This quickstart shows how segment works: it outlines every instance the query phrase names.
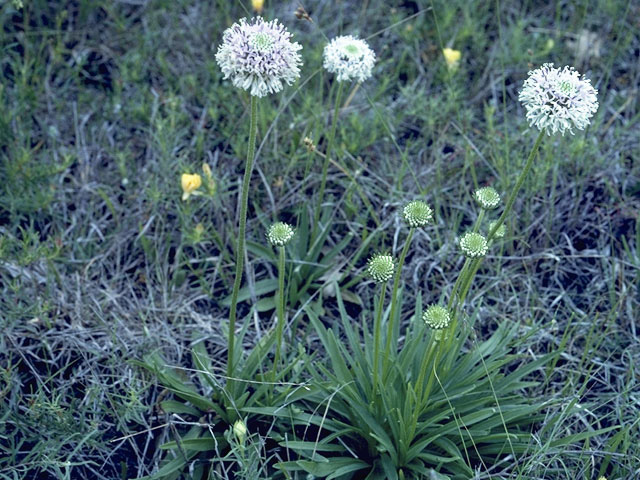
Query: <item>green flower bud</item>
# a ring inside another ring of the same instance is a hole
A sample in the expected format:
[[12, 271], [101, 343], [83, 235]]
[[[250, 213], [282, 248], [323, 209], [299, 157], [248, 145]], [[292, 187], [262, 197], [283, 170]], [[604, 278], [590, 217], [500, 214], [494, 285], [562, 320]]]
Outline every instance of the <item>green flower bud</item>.
[[500, 201], [500, 196], [494, 188], [490, 187], [484, 187], [479, 189], [475, 192], [474, 197], [478, 204], [483, 208], [487, 210], [495, 209], [499, 205]]
[[277, 222], [270, 227], [266, 235], [268, 240], [272, 245], [277, 246], [285, 246], [292, 238], [294, 234], [294, 230], [292, 226], [286, 223], [281, 222]]
[[471, 258], [475, 258], [485, 256], [488, 250], [488, 246], [486, 238], [480, 234], [472, 232], [464, 234], [460, 240], [459, 244], [462, 251], [465, 256]]
[[427, 308], [427, 310], [423, 312], [422, 318], [426, 325], [434, 329], [442, 329], [448, 327], [450, 322], [450, 316], [449, 312], [446, 308], [439, 305], [432, 305]]
[[413, 228], [424, 227], [432, 221], [433, 215], [432, 209], [424, 202], [419, 200], [411, 201], [403, 208], [403, 218], [408, 225]]
[[377, 253], [369, 261], [367, 267], [367, 272], [373, 279], [376, 283], [383, 283], [389, 281], [393, 276], [395, 268], [394, 260], [392, 256], [387, 254]]
[[[506, 232], [506, 227], [504, 223], [496, 230], [496, 231], [493, 238], [502, 238], [505, 236]], [[493, 230], [495, 225], [497, 224], [497, 221], [491, 221], [489, 225], [489, 232]]]
[[234, 423], [233, 428], [233, 433], [237, 440], [240, 444], [244, 444], [247, 434], [247, 428], [244, 422], [239, 419]]

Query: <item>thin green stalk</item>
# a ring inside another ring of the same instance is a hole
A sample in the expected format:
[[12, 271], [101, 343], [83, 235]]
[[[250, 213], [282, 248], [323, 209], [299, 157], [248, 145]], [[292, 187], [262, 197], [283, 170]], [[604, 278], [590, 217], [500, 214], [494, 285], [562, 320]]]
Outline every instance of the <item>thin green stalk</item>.
[[533, 161], [544, 137], [544, 129], [539, 134], [532, 150], [531, 151], [524, 168], [512, 190], [503, 212], [489, 233], [487, 239], [488, 241], [492, 240], [496, 232], [504, 222], [509, 213], [510, 213], [518, 193], [533, 164]]
[[285, 247], [281, 246], [279, 249], [278, 274], [278, 294], [276, 306], [277, 319], [276, 330], [276, 350], [273, 367], [272, 379], [275, 383], [276, 373], [280, 363], [281, 355], [282, 340], [285, 321], [284, 306], [284, 298], [285, 294], [284, 287], [285, 261]]
[[450, 295], [447, 307], [450, 313], [453, 307], [456, 296], [461, 282], [464, 276], [466, 279], [466, 273], [471, 263], [471, 259], [466, 258], [462, 268], [457, 278], [453, 288]]
[[387, 335], [383, 360], [383, 383], [384, 383], [388, 373], [390, 349], [392, 336], [395, 329], [395, 314], [397, 307], [397, 297], [402, 268], [415, 230], [415, 228], [410, 228], [409, 232], [399, 259], [398, 265], [395, 274], [392, 289], [391, 303], [390, 312], [387, 329]]
[[484, 218], [485, 214], [485, 209], [481, 208], [480, 212], [477, 218], [473, 228], [473, 233], [477, 233]]
[[228, 354], [226, 376], [230, 388], [234, 371], [234, 357], [235, 329], [237, 310], [238, 296], [242, 278], [245, 250], [246, 220], [250, 179], [252, 171], [255, 154], [255, 148], [257, 124], [257, 97], [251, 95], [251, 107], [249, 140], [243, 181], [241, 195], [238, 238], [236, 252], [236, 263], [235, 276], [232, 293], [229, 320]]
[[[539, 134], [520, 175], [510, 194], [504, 209], [501, 215], [489, 232], [487, 239], [488, 243], [492, 240], [496, 232], [504, 222], [506, 218], [510, 213], [513, 207], [516, 197], [533, 165], [533, 161], [544, 137], [544, 129]], [[473, 260], [469, 273], [462, 283], [462, 289], [452, 315], [456, 316], [457, 305], [462, 305], [469, 290], [476, 273], [479, 268], [482, 261], [482, 257]]]
[[327, 146], [323, 166], [321, 182], [318, 199], [314, 216], [314, 232], [317, 227], [319, 222], [321, 206], [323, 201], [329, 164], [332, 152], [340, 109], [340, 105], [344, 82], [338, 82], [338, 89], [336, 95], [334, 111], [330, 132], [327, 141]]
[[[424, 384], [428, 367], [431, 364], [435, 368], [438, 358], [438, 353], [440, 350], [440, 340], [435, 340], [436, 331], [432, 331], [432, 336], [430, 340], [427, 352], [423, 357], [419, 375], [416, 381], [415, 388], [416, 396], [418, 400], [418, 407], [415, 412], [419, 416], [425, 406], [424, 403], [425, 396], [424, 395]], [[431, 379], [428, 383], [432, 383]], [[434, 357], [434, 352], [435, 354], [435, 360]]]
[[374, 323], [374, 336], [373, 340], [374, 344], [373, 367], [373, 374], [372, 397], [371, 399], [375, 405], [376, 390], [377, 392], [380, 346], [380, 335], [382, 315], [384, 307], [384, 302], [386, 290], [386, 282], [381, 283], [381, 290], [378, 307]]
[[[458, 304], [456, 300], [460, 286], [465, 284], [470, 274], [470, 270], [469, 269], [472, 264], [472, 260], [467, 258], [457, 278], [448, 303], [448, 308], [450, 312], [453, 311], [455, 316], [455, 311]], [[485, 215], [485, 210], [481, 209], [473, 228], [474, 233], [478, 231], [483, 220]]]

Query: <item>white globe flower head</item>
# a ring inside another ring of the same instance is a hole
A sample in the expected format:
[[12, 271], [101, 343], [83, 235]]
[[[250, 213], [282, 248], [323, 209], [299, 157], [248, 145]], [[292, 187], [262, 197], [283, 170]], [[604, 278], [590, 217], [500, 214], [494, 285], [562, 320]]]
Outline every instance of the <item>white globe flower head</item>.
[[222, 44], [218, 48], [216, 55], [216, 60], [222, 71], [225, 79], [231, 79], [233, 85], [248, 91], [252, 96], [263, 97], [269, 94], [278, 92], [283, 89], [285, 83], [290, 86], [300, 75], [301, 56], [298, 52], [302, 47], [297, 43], [291, 41], [291, 35], [277, 19], [267, 22], [260, 17], [255, 17], [249, 22], [244, 18], [224, 31]]
[[548, 63], [537, 69], [529, 72], [529, 77], [524, 83], [523, 88], [519, 95], [519, 99], [523, 104], [526, 110], [526, 116], [529, 124], [550, 135], [559, 131], [563, 136], [566, 130], [573, 135], [573, 127], [581, 131], [590, 123], [590, 119], [598, 109], [597, 92], [593, 87], [588, 79], [581, 78], [579, 73], [572, 68], [567, 66], [562, 69], [554, 68], [552, 63]]
[[366, 41], [350, 35], [336, 37], [325, 46], [323, 54], [324, 60], [323, 67], [331, 73], [335, 73], [339, 82], [355, 80], [362, 82], [370, 77], [376, 59], [375, 54]]
[[268, 242], [275, 246], [282, 247], [286, 245], [290, 242], [293, 237], [295, 232], [293, 227], [287, 223], [281, 222], [277, 222], [270, 226], [266, 234]]

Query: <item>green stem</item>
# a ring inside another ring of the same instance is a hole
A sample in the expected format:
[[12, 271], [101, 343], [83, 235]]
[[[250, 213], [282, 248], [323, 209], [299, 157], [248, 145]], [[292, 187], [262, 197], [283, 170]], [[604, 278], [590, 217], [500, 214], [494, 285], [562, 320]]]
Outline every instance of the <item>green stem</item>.
[[476, 233], [477, 233], [484, 218], [485, 214], [485, 209], [481, 208], [480, 212], [474, 225], [473, 232]]
[[383, 360], [383, 384], [387, 377], [388, 371], [391, 342], [392, 337], [395, 330], [395, 323], [397, 304], [397, 298], [402, 269], [415, 229], [411, 227], [399, 259], [398, 266], [395, 273], [394, 280], [392, 288], [392, 292], [390, 312], [387, 329], [387, 335]]
[[373, 367], [373, 376], [372, 395], [371, 400], [375, 403], [376, 392], [378, 380], [380, 340], [380, 331], [382, 315], [384, 307], [384, 301], [386, 290], [386, 282], [381, 283], [381, 290], [378, 307], [374, 324], [374, 336], [373, 340], [374, 344]]
[[340, 108], [340, 104], [343, 88], [343, 82], [338, 82], [338, 89], [336, 95], [334, 111], [330, 132], [327, 140], [327, 144], [323, 166], [321, 182], [316, 209], [314, 215], [314, 224], [313, 228], [315, 232], [318, 227], [321, 207], [324, 195], [329, 164], [332, 152], [335, 136]]
[[504, 210], [502, 214], [497, 221], [489, 233], [487, 239], [488, 241], [492, 240], [496, 232], [504, 222], [509, 213], [510, 213], [518, 193], [533, 164], [533, 161], [544, 137], [544, 130], [542, 130], [538, 136], [532, 150], [531, 151], [524, 168], [512, 190]]
[[276, 350], [273, 367], [272, 380], [275, 383], [276, 373], [281, 357], [281, 350], [283, 333], [285, 321], [284, 308], [284, 294], [285, 296], [284, 287], [285, 261], [285, 247], [283, 246], [279, 248], [278, 275], [278, 294], [276, 307], [277, 313], [276, 338]]
[[440, 341], [434, 339], [436, 332], [432, 331], [431, 337], [427, 351], [423, 358], [420, 369], [420, 372], [415, 384], [415, 391], [418, 402], [418, 411], [420, 412], [423, 407], [424, 395], [424, 383], [428, 366], [431, 364], [435, 367], [435, 362], [438, 360], [433, 358], [434, 354], [439, 347]]
[[[455, 311], [458, 305], [457, 300], [457, 296], [460, 286], [464, 286], [470, 274], [469, 266], [472, 266], [472, 260], [467, 258], [456, 280], [455, 284], [448, 302], [448, 309], [450, 312]], [[473, 232], [477, 233], [484, 218], [485, 214], [485, 210], [481, 209], [473, 228]]]
[[[544, 136], [544, 131], [541, 131], [538, 136], [534, 145], [528, 157], [524, 167], [513, 188], [506, 203], [504, 210], [492, 229], [489, 232], [487, 239], [488, 243], [492, 240], [496, 232], [504, 222], [506, 218], [510, 213], [513, 207], [517, 195], [523, 184], [526, 177], [532, 168], [533, 162], [541, 144]], [[473, 260], [469, 273], [463, 284], [462, 289], [457, 302], [456, 307], [452, 313], [455, 317], [457, 306], [462, 305], [467, 295], [473, 280], [482, 262], [483, 256]]]
[[236, 263], [235, 276], [232, 293], [229, 317], [229, 327], [228, 350], [227, 368], [226, 372], [228, 385], [230, 387], [234, 371], [234, 362], [235, 327], [236, 321], [238, 297], [242, 276], [245, 251], [246, 220], [248, 205], [248, 199], [250, 180], [254, 162], [257, 124], [257, 97], [251, 95], [251, 107], [249, 140], [241, 194], [239, 226], [236, 254]]
[[451, 312], [454, 305], [456, 296], [461, 282], [466, 275], [467, 270], [471, 264], [471, 260], [468, 258], [466, 258], [462, 268], [457, 278], [449, 298], [447, 309]]

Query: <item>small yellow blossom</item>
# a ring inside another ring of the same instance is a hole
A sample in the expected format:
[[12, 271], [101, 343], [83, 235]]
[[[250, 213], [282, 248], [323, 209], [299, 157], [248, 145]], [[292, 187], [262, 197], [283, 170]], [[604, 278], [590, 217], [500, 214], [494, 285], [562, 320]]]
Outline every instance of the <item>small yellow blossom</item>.
[[258, 13], [262, 13], [264, 6], [264, 0], [252, 0], [252, 6], [254, 11]]
[[459, 64], [461, 56], [461, 52], [450, 48], [444, 48], [443, 53], [447, 66], [451, 71], [456, 70]]
[[198, 174], [188, 174], [184, 173], [186, 174], [182, 174], [181, 180], [181, 184], [183, 191], [182, 200], [187, 200], [191, 194], [201, 186], [202, 182], [201, 176]]

